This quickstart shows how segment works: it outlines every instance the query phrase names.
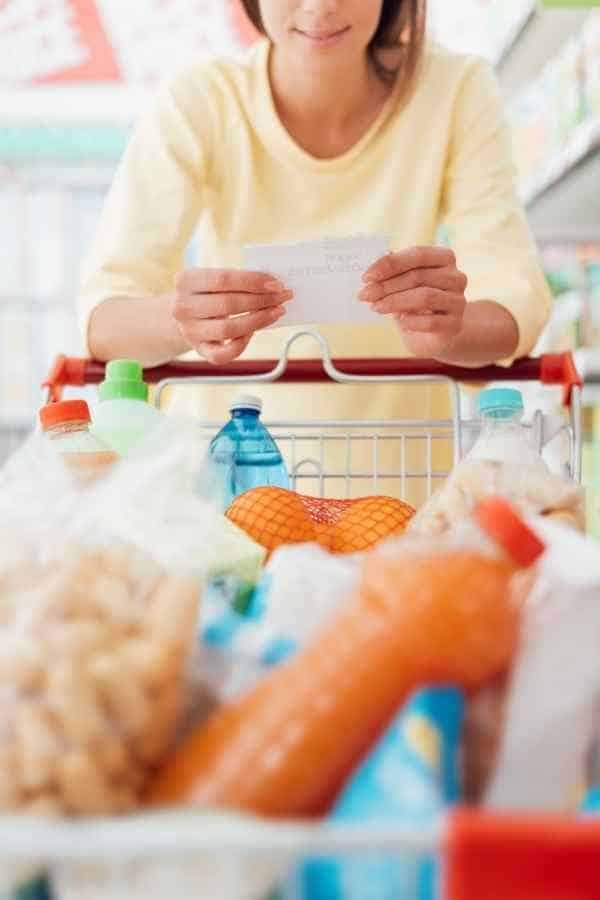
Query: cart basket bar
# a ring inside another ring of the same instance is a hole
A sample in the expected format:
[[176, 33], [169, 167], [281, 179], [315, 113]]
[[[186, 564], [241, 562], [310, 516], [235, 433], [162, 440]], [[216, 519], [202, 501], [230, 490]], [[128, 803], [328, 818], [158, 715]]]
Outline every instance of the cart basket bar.
[[[335, 368], [342, 374], [363, 377], [393, 377], [422, 376], [434, 378], [447, 378], [463, 382], [520, 381], [537, 381], [547, 385], [562, 385], [564, 389], [564, 403], [569, 405], [573, 388], [583, 384], [571, 353], [545, 354], [537, 358], [525, 358], [515, 361], [510, 367], [488, 366], [481, 368], [468, 368], [447, 365], [434, 360], [406, 358], [350, 359], [334, 359]], [[188, 377], [233, 377], [248, 378], [268, 374], [278, 365], [275, 360], [243, 360], [233, 362], [225, 366], [215, 366], [207, 362], [193, 361], [177, 361], [145, 370], [145, 380], [153, 384], [169, 379], [184, 379]], [[62, 355], [57, 357], [50, 373], [43, 386], [48, 389], [49, 402], [59, 401], [65, 386], [81, 386], [100, 383], [104, 379], [105, 364], [94, 359], [70, 358]], [[325, 382], [331, 380], [325, 370], [322, 359], [289, 360], [278, 380], [286, 382]]]

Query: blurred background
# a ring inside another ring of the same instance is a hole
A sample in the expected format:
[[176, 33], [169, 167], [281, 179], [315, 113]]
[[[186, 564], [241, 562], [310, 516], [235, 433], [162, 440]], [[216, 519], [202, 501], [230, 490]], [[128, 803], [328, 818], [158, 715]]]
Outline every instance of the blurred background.
[[[0, 0], [0, 405], [0, 460], [29, 429], [40, 400], [39, 386], [57, 352], [80, 356], [82, 350], [74, 312], [79, 268], [130, 127], [159, 81], [191, 58], [200, 54], [241, 53], [251, 34], [232, 0]], [[555, 300], [555, 315], [542, 344], [546, 349], [578, 348], [591, 373], [595, 365], [594, 347], [600, 347], [600, 9], [597, 2], [514, 0], [430, 0], [429, 29], [437, 40], [461, 51], [483, 53], [496, 66], [513, 130], [522, 197], [539, 244]], [[600, 393], [592, 384], [586, 390], [586, 469], [588, 481], [598, 480], [594, 460], [600, 445]]]

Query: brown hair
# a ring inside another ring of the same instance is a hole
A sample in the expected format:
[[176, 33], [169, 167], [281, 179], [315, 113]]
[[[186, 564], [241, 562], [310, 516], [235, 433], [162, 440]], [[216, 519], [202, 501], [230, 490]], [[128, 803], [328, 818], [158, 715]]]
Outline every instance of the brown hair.
[[[426, 0], [383, 0], [382, 10], [378, 27], [368, 47], [369, 56], [374, 69], [380, 78], [387, 82], [392, 82], [400, 77], [404, 83], [404, 90], [408, 92], [415, 79], [423, 51], [426, 16]], [[262, 34], [266, 34], [260, 13], [260, 0], [240, 0], [251, 22]], [[396, 47], [402, 47], [402, 52], [399, 64], [393, 68], [389, 68], [381, 59], [380, 51], [384, 51]]]

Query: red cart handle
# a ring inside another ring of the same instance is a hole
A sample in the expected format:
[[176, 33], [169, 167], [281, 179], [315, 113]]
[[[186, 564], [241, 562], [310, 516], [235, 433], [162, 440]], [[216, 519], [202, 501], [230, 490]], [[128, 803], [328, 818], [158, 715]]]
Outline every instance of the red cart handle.
[[445, 897], [449, 900], [567, 900], [600, 900], [600, 820], [578, 820], [573, 817], [525, 815], [493, 815], [475, 811], [462, 810], [451, 816], [446, 840]]
[[[544, 384], [562, 385], [565, 393], [564, 400], [566, 404], [570, 403], [572, 389], [583, 384], [570, 352], [517, 360], [511, 367], [489, 366], [475, 369], [448, 365], [434, 360], [406, 358], [352, 359], [334, 359], [333, 364], [341, 374], [368, 377], [420, 376], [443, 377], [464, 382], [515, 381], [538, 381]], [[268, 374], [278, 365], [276, 360], [240, 360], [221, 367], [198, 361], [177, 361], [145, 370], [145, 380], [154, 384], [167, 379], [193, 377], [249, 377]], [[50, 402], [60, 400], [64, 386], [81, 386], [100, 383], [104, 379], [105, 364], [95, 360], [59, 356], [43, 386], [48, 389]], [[322, 359], [288, 360], [278, 382], [325, 382], [331, 380], [324, 367]]]

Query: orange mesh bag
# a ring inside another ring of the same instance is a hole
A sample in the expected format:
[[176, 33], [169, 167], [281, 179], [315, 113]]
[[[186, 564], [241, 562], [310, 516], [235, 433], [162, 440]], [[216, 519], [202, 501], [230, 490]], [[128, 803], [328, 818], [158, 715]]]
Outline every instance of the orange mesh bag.
[[397, 499], [378, 496], [347, 500], [306, 497], [278, 487], [263, 487], [251, 490], [235, 499], [226, 514], [234, 523], [270, 552], [285, 544], [315, 541], [332, 553], [350, 553], [369, 549], [385, 538], [403, 532], [414, 513], [413, 507]]

